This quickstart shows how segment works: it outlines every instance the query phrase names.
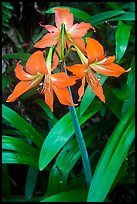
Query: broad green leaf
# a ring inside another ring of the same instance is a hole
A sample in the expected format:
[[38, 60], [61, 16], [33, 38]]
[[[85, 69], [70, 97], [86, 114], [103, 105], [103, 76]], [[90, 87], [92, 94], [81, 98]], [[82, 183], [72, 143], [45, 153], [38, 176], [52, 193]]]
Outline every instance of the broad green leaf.
[[20, 139], [8, 136], [3, 135], [2, 138], [2, 148], [3, 150], [7, 150], [16, 151], [21, 153], [30, 154], [33, 156], [38, 157], [39, 155], [39, 151], [36, 149], [31, 145], [25, 142], [20, 140]]
[[104, 2], [104, 4], [106, 4], [113, 9], [117, 10], [121, 10], [122, 9], [120, 5], [121, 4], [119, 4], [115, 2]]
[[2, 6], [7, 7], [5, 8], [13, 10], [13, 8], [10, 3], [11, 2], [2, 2]]
[[28, 168], [28, 169], [25, 185], [25, 194], [26, 198], [30, 200], [32, 198], [37, 182], [39, 170], [37, 167], [31, 166]]
[[116, 97], [112, 91], [111, 85], [110, 87], [109, 84], [106, 83], [104, 86], [104, 94], [106, 98], [106, 106], [112, 111], [115, 116], [116, 114], [116, 117], [120, 119], [121, 115], [121, 111], [122, 107], [123, 104], [121, 100], [118, 100], [120, 99]]
[[38, 158], [37, 158], [34, 156], [27, 154], [20, 153], [16, 152], [7, 151], [3, 151], [2, 154], [2, 163], [7, 164], [21, 164], [30, 165], [38, 167]]
[[9, 53], [11, 54], [6, 54], [2, 56], [2, 59], [8, 60], [11, 59], [17, 59], [25, 61], [27, 61], [27, 60], [30, 56], [32, 54], [22, 53]]
[[[22, 202], [28, 202], [28, 199], [24, 196], [18, 195], [11, 195], [3, 198], [3, 202], [9, 202], [7, 203], [14, 202], [19, 202], [17, 203]], [[30, 202], [40, 202], [40, 200], [44, 197], [37, 196], [33, 196], [29, 201]]]
[[22, 132], [26, 138], [30, 139], [32, 141], [39, 147], [41, 147], [42, 144], [44, 139], [43, 135], [42, 135], [34, 128], [22, 117], [13, 110], [3, 104], [2, 105], [2, 117], [9, 122], [16, 128]]
[[[108, 21], [117, 21], [121, 20], [126, 21], [135, 21], [135, 13], [133, 12], [126, 12], [123, 14], [119, 15], [115, 17], [113, 17], [109, 19], [106, 20]], [[102, 23], [105, 21], [100, 22]]]
[[[56, 194], [62, 192], [67, 188], [68, 188], [68, 185], [66, 186], [69, 174], [72, 169], [73, 168], [80, 157], [80, 153], [77, 141], [75, 137], [74, 137], [66, 143], [61, 151], [58, 155], [56, 160], [50, 172], [49, 180], [48, 185], [48, 195], [51, 195]], [[97, 135], [101, 133], [104, 129], [106, 129], [109, 124], [108, 120], [107, 123], [107, 124], [102, 122], [101, 124], [96, 124], [92, 127], [88, 129], [83, 132], [83, 136], [85, 141], [86, 146], [88, 146], [94, 140]], [[84, 181], [85, 182], [85, 186], [86, 186], [86, 182]], [[83, 186], [84, 188], [84, 184], [83, 182]], [[80, 185], [76, 186], [79, 187], [79, 186]]]
[[135, 128], [134, 111], [134, 107], [131, 107], [125, 115], [123, 115], [120, 121], [113, 132], [102, 154], [97, 166], [91, 183], [90, 188], [88, 193], [87, 202], [103, 202], [107, 195], [113, 183], [122, 164], [133, 141], [135, 136]]
[[32, 102], [35, 103], [39, 105], [44, 111], [50, 119], [53, 119], [53, 114], [50, 109], [48, 105], [46, 104], [44, 100], [40, 99], [37, 99]]
[[[85, 92], [82, 98], [80, 105], [80, 116], [82, 116], [89, 106], [93, 100], [95, 96], [94, 92], [93, 92], [91, 87], [90, 86], [89, 84], [86, 88]], [[102, 74], [100, 82], [101, 84], [102, 85], [103, 85], [107, 78], [107, 76], [103, 76]]]
[[61, 193], [48, 197], [40, 201], [43, 202], [84, 202], [86, 201], [87, 191], [83, 191], [78, 189], [79, 190], [74, 190]]
[[113, 17], [117, 16], [121, 14], [124, 14], [126, 12], [122, 10], [115, 10], [113, 11], [108, 11], [102, 12], [93, 16], [90, 18], [88, 20], [89, 23], [94, 24], [104, 21], [104, 20], [107, 21]]
[[130, 35], [130, 30], [131, 32], [132, 26], [130, 25], [128, 25], [124, 23], [121, 21], [119, 21], [117, 29], [115, 35], [116, 46], [115, 49], [116, 57], [116, 61], [119, 62], [124, 55], [126, 50], [127, 49]]
[[22, 95], [20, 97], [21, 101], [27, 100], [29, 98], [38, 93], [37, 88], [38, 87], [33, 87], [35, 88], [32, 88], [26, 92]]
[[9, 85], [9, 83], [6, 76], [3, 75], [2, 78], [2, 92], [6, 87], [8, 83]]
[[130, 91], [130, 95], [128, 99], [125, 101], [124, 101], [122, 109], [122, 114], [123, 114], [127, 111], [130, 106], [135, 106], [135, 55], [132, 60], [130, 65], [131, 69], [132, 70], [128, 73], [127, 84], [128, 86]]
[[92, 16], [87, 13], [79, 9], [74, 8], [66, 6], [56, 6], [58, 7], [54, 7], [49, 9], [44, 12], [47, 13], [54, 13], [54, 8], [68, 8], [73, 15], [77, 18], [82, 19], [84, 21], [89, 20], [87, 19], [92, 18], [90, 17]]
[[[59, 120], [51, 130], [47, 136], [42, 146], [40, 154], [39, 162], [39, 166], [40, 170], [43, 170], [50, 162], [64, 145], [71, 137], [75, 132], [74, 129], [71, 118], [70, 113], [67, 113], [66, 115]], [[92, 105], [92, 107], [89, 112], [81, 117], [78, 117], [79, 121], [80, 126], [81, 125], [88, 119], [98, 111], [99, 111], [102, 106], [102, 103], [99, 101]], [[79, 110], [77, 107], [76, 109], [77, 115]]]
[[124, 82], [120, 88], [112, 88], [112, 92], [114, 93], [116, 97], [123, 101], [127, 100], [128, 99], [130, 95], [130, 91], [129, 86], [125, 83]]

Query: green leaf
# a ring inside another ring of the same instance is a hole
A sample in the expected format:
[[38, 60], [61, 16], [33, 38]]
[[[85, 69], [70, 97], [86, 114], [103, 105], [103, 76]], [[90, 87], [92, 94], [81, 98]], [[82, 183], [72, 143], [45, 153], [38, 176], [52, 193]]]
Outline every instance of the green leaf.
[[66, 6], [56, 6], [58, 7], [54, 7], [49, 9], [44, 12], [47, 13], [54, 13], [54, 8], [68, 8], [70, 11], [76, 18], [81, 19], [84, 21], [89, 20], [87, 19], [92, 18], [90, 17], [92, 16], [87, 13], [79, 9], [74, 8]]
[[[51, 130], [47, 136], [42, 146], [40, 154], [39, 162], [39, 166], [40, 170], [43, 170], [50, 162], [64, 145], [71, 137], [75, 132], [74, 129], [71, 118], [70, 113], [67, 113], [66, 115], [59, 120]], [[92, 107], [89, 112], [81, 117], [78, 116], [79, 122], [81, 126], [87, 119], [88, 119], [98, 111], [99, 111], [102, 106], [102, 104], [100, 101], [92, 105]], [[76, 111], [78, 115], [79, 108], [76, 108]]]
[[9, 83], [6, 76], [3, 75], [2, 78], [2, 92], [6, 87], [8, 83]]
[[124, 102], [122, 109], [122, 114], [123, 114], [127, 111], [130, 106], [135, 106], [135, 55], [132, 60], [130, 65], [131, 69], [132, 70], [128, 73], [127, 84], [128, 86], [130, 91], [130, 95], [128, 99], [125, 101]]
[[114, 181], [121, 166], [134, 139], [135, 135], [135, 130], [134, 107], [131, 107], [123, 116], [113, 132], [102, 154], [97, 166], [91, 183], [90, 188], [88, 193], [87, 202], [103, 202], [107, 195]]
[[135, 21], [135, 13], [133, 12], [126, 12], [123, 14], [119, 15], [115, 17], [113, 17], [109, 19], [106, 20], [108, 21], [117, 21], [121, 20], [128, 21]]
[[121, 14], [124, 14], [126, 12], [122, 10], [113, 10], [115, 11], [110, 11], [102, 12], [93, 16], [89, 19], [88, 20], [89, 23], [94, 24], [104, 21], [104, 20], [107, 21], [113, 17], [117, 16]]
[[[19, 202], [17, 203], [22, 202], [28, 202], [28, 199], [24, 196], [18, 195], [9, 195], [11, 196], [4, 197], [3, 202]], [[39, 201], [43, 198], [39, 196], [33, 196], [30, 201], [29, 199], [29, 201], [34, 202], [41, 202]]]
[[44, 100], [40, 99], [35, 99], [37, 100], [33, 100], [33, 103], [35, 103], [39, 105], [44, 111], [50, 119], [53, 119], [53, 114], [50, 109], [48, 105], [46, 104]]
[[128, 99], [130, 95], [130, 91], [129, 86], [125, 83], [121, 85], [123, 86], [119, 88], [112, 88], [112, 92], [114, 93], [116, 97], [123, 101], [124, 101]]
[[27, 100], [29, 98], [38, 93], [37, 88], [38, 87], [33, 87], [35, 88], [32, 88], [26, 92], [22, 95], [20, 97], [21, 101]]
[[86, 201], [87, 191], [77, 190], [73, 190], [71, 191], [65, 192], [54, 195], [46, 198], [40, 201], [43, 202], [84, 202]]
[[11, 54], [6, 54], [1, 57], [6, 60], [13, 59], [19, 59], [20, 60], [27, 61], [27, 60], [30, 56], [32, 54], [22, 53], [9, 53]]
[[13, 8], [10, 3], [11, 2], [2, 2], [2, 6], [7, 7], [5, 8], [13, 10]]
[[106, 99], [106, 104], [107, 106], [112, 112], [116, 117], [120, 119], [121, 115], [121, 111], [122, 107], [123, 104], [121, 100], [118, 100], [120, 99], [116, 97], [112, 91], [111, 85], [110, 87], [109, 84], [105, 83], [104, 88], [104, 92]]
[[[66, 143], [61, 151], [58, 155], [56, 160], [50, 172], [49, 180], [48, 185], [48, 196], [62, 192], [67, 188], [68, 190], [67, 179], [68, 181], [68, 176], [70, 172], [80, 157], [80, 153], [77, 141], [75, 137], [74, 137]], [[87, 146], [92, 143], [92, 142], [98, 134], [99, 134], [107, 127], [108, 123], [106, 124], [102, 122], [99, 126], [99, 124], [96, 124], [92, 127], [84, 131], [83, 134], [86, 146]], [[83, 189], [84, 187], [84, 182], [83, 184]], [[86, 187], [86, 183], [85, 181], [85, 185]], [[76, 186], [79, 187], [79, 185]]]
[[130, 25], [128, 25], [124, 23], [121, 21], [119, 21], [117, 29], [115, 35], [116, 45], [115, 49], [116, 57], [116, 61], [119, 62], [124, 55], [126, 50], [127, 49], [130, 35], [130, 30], [131, 32], [132, 26]]
[[31, 165], [28, 169], [26, 181], [25, 186], [25, 194], [26, 198], [30, 200], [33, 195], [37, 182], [39, 170], [37, 167], [32, 166]]
[[38, 158], [37, 158], [34, 156], [27, 154], [19, 153], [15, 152], [7, 151], [4, 152], [3, 150], [2, 155], [2, 163], [7, 164], [21, 164], [30, 165], [38, 167]]
[[32, 146], [32, 145], [20, 140], [20, 139], [8, 136], [3, 135], [2, 138], [2, 149], [5, 150], [9, 150], [16, 151], [21, 153], [30, 154], [33, 156], [37, 157], [37, 159], [39, 155], [39, 151]]
[[[89, 106], [93, 100], [95, 96], [94, 92], [93, 92], [91, 87], [89, 86], [91, 85], [88, 85], [82, 98], [80, 105], [80, 116], [82, 116]], [[107, 78], [107, 76], [103, 76], [102, 74], [100, 82], [102, 86], [104, 82], [105, 82]]]
[[119, 4], [115, 2], [104, 2], [104, 4], [106, 4], [113, 9], [117, 10], [121, 10], [122, 9], [120, 5], [121, 4]]
[[44, 139], [43, 135], [42, 135], [34, 128], [22, 117], [14, 111], [8, 107], [3, 104], [2, 105], [2, 116], [5, 120], [9, 121], [12, 125], [23, 133], [26, 137], [27, 138], [34, 142], [38, 147], [41, 147], [42, 144]]

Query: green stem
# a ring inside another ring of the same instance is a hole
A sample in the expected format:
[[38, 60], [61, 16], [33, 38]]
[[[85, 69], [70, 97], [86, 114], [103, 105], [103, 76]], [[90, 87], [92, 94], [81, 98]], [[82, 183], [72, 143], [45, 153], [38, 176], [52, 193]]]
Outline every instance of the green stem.
[[61, 58], [63, 61], [64, 57], [64, 44], [65, 38], [64, 40], [65, 36], [65, 26], [64, 22], [61, 26]]
[[85, 143], [82, 132], [81, 131], [80, 125], [78, 119], [75, 108], [74, 106], [69, 106], [70, 114], [71, 112], [72, 121], [74, 126], [76, 137], [79, 147], [80, 151], [83, 164], [84, 171], [87, 185], [89, 188], [91, 181], [92, 177], [90, 165], [89, 159]]
[[[74, 128], [76, 136], [76, 137], [80, 151], [81, 156], [84, 170], [86, 182], [87, 183], [87, 187], [89, 188], [92, 178], [91, 168], [90, 167], [90, 163], [87, 150], [86, 147], [86, 146], [83, 135], [81, 129], [78, 119], [75, 107], [73, 106], [69, 106], [69, 109], [71, 116]], [[68, 87], [68, 89], [73, 103], [73, 101], [72, 93], [70, 87]], [[65, 71], [67, 74], [66, 68]], [[65, 66], [65, 63], [64, 64]]]
[[[69, 106], [69, 109], [71, 116], [74, 128], [76, 136], [76, 137], [80, 151], [81, 156], [84, 170], [87, 186], [89, 188], [92, 178], [91, 170], [90, 165], [90, 163], [87, 151], [86, 146], [81, 129], [78, 119], [76, 111], [74, 106]], [[65, 24], [62, 24], [61, 27], [61, 55], [62, 65], [65, 66], [65, 60], [69, 53], [72, 47], [68, 51], [65, 57], [64, 53], [64, 49], [65, 33]], [[70, 87], [68, 87], [68, 89], [73, 103], [73, 99]], [[68, 70], [64, 69], [66, 73], [68, 72], [66, 71]]]

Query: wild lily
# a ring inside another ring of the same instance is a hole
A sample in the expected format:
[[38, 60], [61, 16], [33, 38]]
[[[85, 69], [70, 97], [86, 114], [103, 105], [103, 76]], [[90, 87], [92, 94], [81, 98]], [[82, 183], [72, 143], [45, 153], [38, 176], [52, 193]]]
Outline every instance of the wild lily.
[[45, 81], [43, 82], [42, 83], [42, 89], [38, 89], [41, 94], [44, 94], [45, 98], [45, 102], [50, 108], [52, 112], [53, 110], [53, 104], [54, 100], [53, 91], [56, 94], [61, 104], [72, 106], [77, 104], [73, 104], [67, 87], [72, 85], [75, 84], [75, 78], [73, 77], [69, 77], [66, 73], [62, 72], [53, 74], [51, 73], [52, 69], [51, 66], [51, 62], [52, 48], [50, 48], [49, 53], [47, 57], [47, 60], [45, 61], [43, 54], [45, 51], [37, 51], [31, 55], [27, 61], [26, 66], [26, 73], [23, 69], [23, 66], [18, 62], [14, 70], [17, 78], [21, 80], [15, 87], [15, 88], [10, 96], [8, 97], [6, 102], [12, 102], [16, 100], [17, 98], [30, 89], [38, 85], [43, 80]]
[[[55, 16], [55, 21], [56, 27], [51, 25], [41, 25], [40, 23], [41, 26], [46, 28], [47, 31], [49, 31], [49, 33], [45, 34], [44, 37], [35, 44], [34, 47], [39, 48], [44, 48], [49, 47], [53, 45], [57, 45], [56, 48], [59, 54], [61, 53], [61, 48], [62, 28], [62, 24], [63, 24], [65, 28], [64, 37], [64, 46], [62, 47], [66, 47], [66, 44], [69, 48], [72, 45], [76, 45], [83, 53], [85, 50], [84, 41], [82, 38], [87, 32], [90, 28], [94, 30], [95, 33], [95, 29], [91, 24], [83, 22], [79, 23], [77, 23], [73, 25], [74, 19], [73, 14], [66, 8], [54, 8]], [[54, 56], [58, 64], [56, 55], [55, 54]]]
[[102, 87], [100, 83], [100, 79], [96, 76], [95, 72], [96, 72], [103, 75], [110, 76], [118, 77], [122, 74], [126, 72], [129, 72], [131, 68], [130, 68], [127, 70], [123, 69], [122, 67], [117, 64], [113, 63], [115, 59], [115, 56], [105, 56], [103, 46], [96, 40], [91, 38], [87, 38], [86, 41], [87, 42], [86, 47], [86, 53], [87, 57], [85, 57], [83, 53], [79, 50], [79, 48], [75, 46], [75, 47], [80, 58], [82, 62], [82, 64], [76, 64], [72, 66], [65, 66], [65, 67], [79, 78], [82, 78], [82, 84], [79, 89], [78, 91], [79, 97], [79, 102], [84, 93], [85, 82], [87, 81], [88, 83], [91, 87], [94, 93], [99, 97], [101, 101], [105, 102], [105, 96], [104, 96]]

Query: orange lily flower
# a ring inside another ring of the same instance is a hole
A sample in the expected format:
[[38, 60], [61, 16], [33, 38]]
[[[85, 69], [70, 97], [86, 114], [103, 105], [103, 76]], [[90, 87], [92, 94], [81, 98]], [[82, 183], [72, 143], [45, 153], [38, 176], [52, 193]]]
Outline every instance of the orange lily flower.
[[26, 66], [26, 73], [23, 69], [23, 66], [18, 62], [14, 70], [17, 78], [21, 80], [15, 87], [11, 95], [8, 97], [6, 102], [12, 102], [16, 100], [17, 98], [30, 89], [38, 85], [43, 79], [44, 77], [44, 82], [42, 86], [42, 90], [38, 91], [43, 94], [44, 94], [45, 98], [45, 102], [50, 108], [53, 113], [53, 101], [54, 103], [53, 90], [57, 96], [59, 100], [62, 104], [70, 106], [76, 105], [78, 104], [73, 104], [67, 87], [72, 85], [75, 84], [75, 78], [73, 77], [69, 77], [66, 73], [62, 72], [61, 73], [51, 74], [52, 69], [50, 68], [51, 62], [48, 60], [44, 61], [43, 52], [41, 51], [35, 51], [37, 52], [33, 53], [27, 61]]
[[84, 93], [84, 88], [86, 80], [91, 87], [94, 93], [99, 97], [101, 101], [105, 102], [105, 96], [104, 96], [102, 87], [100, 83], [100, 79], [95, 75], [95, 71], [96, 72], [103, 75], [110, 76], [118, 77], [122, 74], [131, 70], [131, 68], [130, 68], [127, 70], [123, 69], [122, 67], [117, 64], [113, 63], [115, 59], [115, 56], [105, 56], [103, 46], [96, 40], [91, 38], [87, 38], [86, 41], [87, 42], [86, 47], [86, 49], [87, 59], [80, 50], [75, 46], [75, 47], [82, 62], [82, 64], [76, 64], [72, 66], [65, 66], [65, 67], [79, 78], [82, 78], [82, 84], [78, 90], [79, 100], [80, 101]]
[[[41, 26], [46, 28], [47, 31], [49, 31], [49, 33], [45, 34], [43, 38], [36, 43], [35, 43], [34, 47], [39, 48], [44, 48], [49, 47], [53, 45], [57, 45], [56, 49], [60, 55], [61, 45], [61, 25], [64, 24], [65, 26], [64, 46], [65, 48], [67, 43], [68, 47], [72, 46], [70, 45], [75, 45], [78, 47], [84, 52], [85, 50], [84, 42], [82, 38], [87, 32], [91, 27], [94, 31], [95, 33], [95, 29], [91, 24], [82, 22], [79, 24], [77, 23], [73, 25], [74, 19], [73, 14], [66, 8], [54, 8], [55, 14], [55, 21], [56, 27], [51, 25], [41, 25], [40, 23]], [[56, 59], [57, 62], [57, 57], [54, 56]]]

